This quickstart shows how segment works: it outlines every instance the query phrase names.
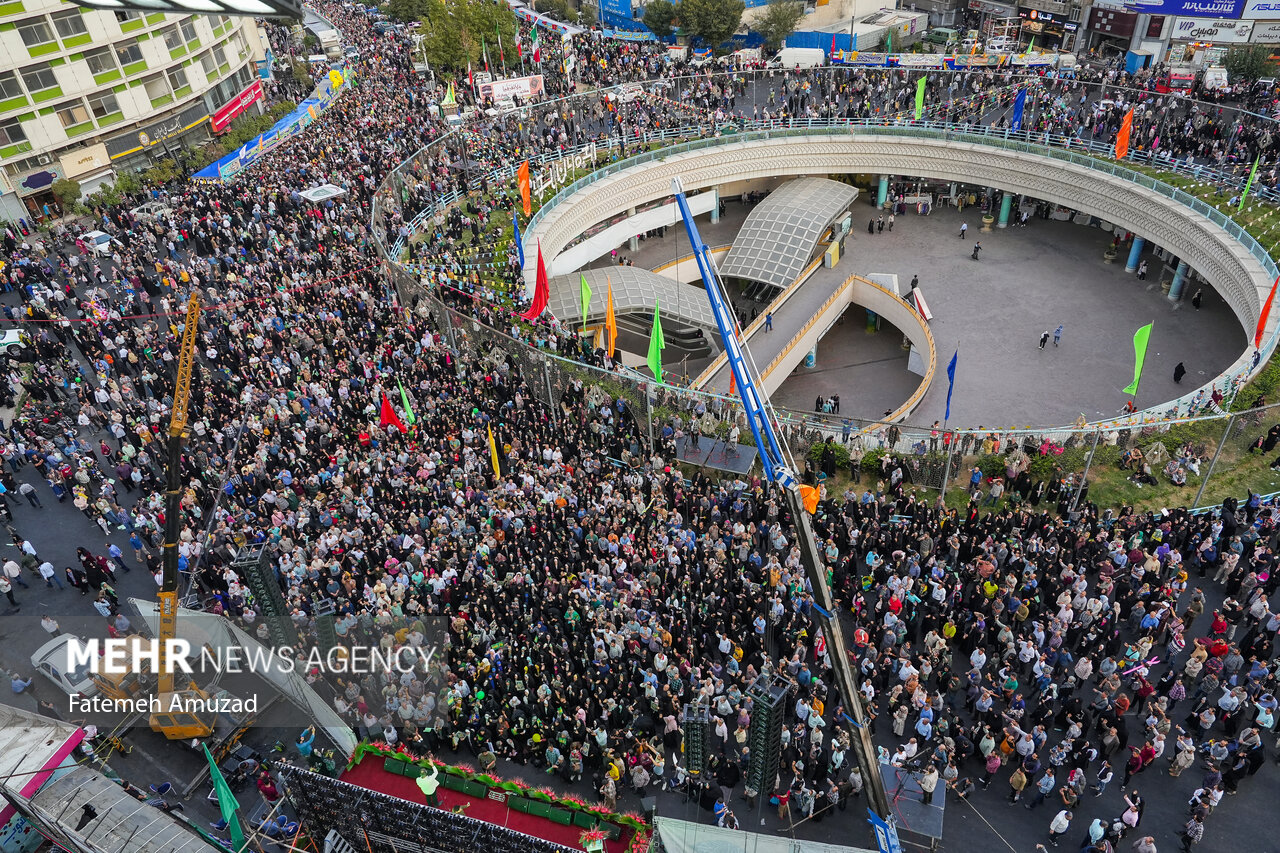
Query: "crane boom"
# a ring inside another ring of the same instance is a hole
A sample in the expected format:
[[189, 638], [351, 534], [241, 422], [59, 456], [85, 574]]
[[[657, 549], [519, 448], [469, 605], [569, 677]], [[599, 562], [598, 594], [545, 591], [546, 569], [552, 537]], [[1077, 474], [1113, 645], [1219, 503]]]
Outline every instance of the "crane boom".
[[871, 807], [881, 818], [888, 819], [890, 815], [887, 797], [845, 644], [842, 626], [826, 581], [826, 575], [795, 475], [774, 431], [772, 411], [768, 397], [758, 385], [738, 339], [737, 325], [707, 247], [701, 238], [679, 179], [672, 180], [674, 196], [691, 244], [720, 334], [729, 366], [733, 374], [762, 463], [767, 480], [779, 487], [796, 525], [802, 560], [812, 591], [817, 618], [828, 644], [829, 657], [844, 710], [843, 716], [854, 728], [856, 753]]
[[[178, 541], [180, 532], [181, 476], [180, 461], [183, 439], [188, 421], [188, 408], [197, 329], [200, 310], [199, 296], [193, 292], [187, 304], [181, 349], [179, 354], [167, 444], [166, 491], [162, 581], [158, 594], [159, 610], [159, 641], [162, 647], [176, 637], [178, 574]], [[159, 667], [158, 691], [162, 697], [174, 693], [175, 681], [172, 664]]]

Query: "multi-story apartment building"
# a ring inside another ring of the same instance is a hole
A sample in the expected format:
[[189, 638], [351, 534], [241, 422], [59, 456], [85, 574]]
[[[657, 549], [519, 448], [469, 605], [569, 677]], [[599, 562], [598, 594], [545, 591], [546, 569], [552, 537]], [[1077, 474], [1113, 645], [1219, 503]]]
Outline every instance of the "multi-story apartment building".
[[[58, 0], [0, 0], [0, 219], [40, 218], [52, 200], [51, 184], [62, 177], [78, 180], [86, 194], [125, 170], [142, 169], [181, 146], [199, 145], [211, 134], [210, 117], [234, 101], [233, 109], [245, 109], [253, 100], [236, 97], [255, 82], [265, 51], [253, 18], [89, 10]], [[219, 115], [220, 125], [228, 120], [225, 110]]]

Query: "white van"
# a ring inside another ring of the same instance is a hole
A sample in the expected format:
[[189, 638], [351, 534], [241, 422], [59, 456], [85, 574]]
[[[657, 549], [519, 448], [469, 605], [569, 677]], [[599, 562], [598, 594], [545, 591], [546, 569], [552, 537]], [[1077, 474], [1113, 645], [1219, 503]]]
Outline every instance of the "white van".
[[780, 68], [788, 70], [796, 68], [807, 69], [826, 65], [826, 53], [820, 48], [782, 48], [766, 65], [770, 68]]

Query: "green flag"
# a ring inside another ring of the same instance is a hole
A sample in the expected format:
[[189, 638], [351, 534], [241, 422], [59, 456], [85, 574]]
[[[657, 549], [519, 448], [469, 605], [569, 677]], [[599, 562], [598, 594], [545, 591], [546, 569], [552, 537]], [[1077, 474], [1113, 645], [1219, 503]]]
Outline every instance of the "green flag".
[[1260, 156], [1256, 158], [1242, 194], [1237, 208], [1237, 212], [1243, 209], [1244, 204], [1254, 181], [1259, 166]]
[[416, 424], [416, 417], [410, 405], [410, 402], [399, 378], [397, 378], [397, 382], [401, 397], [403, 407], [406, 413], [406, 423], [411, 426]]
[[886, 35], [886, 42], [885, 53], [892, 53], [892, 29], [888, 29]]
[[655, 306], [647, 360], [648, 365], [654, 377], [658, 382], [662, 382], [661, 352], [665, 347], [665, 343], [660, 320], [658, 302], [655, 298]]
[[1029, 43], [1027, 48], [1026, 53], [1030, 54], [1034, 47], [1035, 38], [1033, 35]]
[[1135, 332], [1133, 339], [1135, 355], [1135, 363], [1133, 381], [1123, 389], [1125, 394], [1136, 395], [1138, 389], [1153, 323], [1149, 323]]
[[920, 120], [923, 111], [925, 95], [926, 78], [923, 74], [919, 79], [916, 87], [915, 108], [915, 120]]
[[209, 766], [211, 778], [218, 802], [222, 818], [227, 824], [231, 838], [233, 851], [243, 851], [247, 845], [237, 816], [238, 802], [226, 782], [206, 744], [202, 746], [203, 750]]
[[581, 304], [582, 326], [585, 331], [587, 323], [587, 317], [592, 294], [592, 291], [584, 275], [580, 275], [580, 296]]

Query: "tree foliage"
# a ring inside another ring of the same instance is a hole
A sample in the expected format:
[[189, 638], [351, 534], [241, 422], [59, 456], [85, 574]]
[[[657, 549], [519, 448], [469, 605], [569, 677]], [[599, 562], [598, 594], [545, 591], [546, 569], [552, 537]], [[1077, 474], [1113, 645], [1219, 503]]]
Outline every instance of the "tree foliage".
[[793, 33], [804, 13], [804, 6], [796, 0], [772, 0], [761, 15], [754, 20], [752, 28], [763, 37], [766, 47], [771, 51], [779, 49], [787, 37]]
[[557, 20], [568, 22], [571, 15], [567, 0], [535, 0], [534, 6], [535, 10], [541, 14], [547, 15]]
[[61, 207], [66, 211], [72, 210], [80, 199], [81, 187], [77, 181], [63, 178], [54, 181], [51, 187], [52, 192]]
[[744, 0], [681, 0], [678, 15], [681, 26], [688, 35], [700, 38], [705, 45], [713, 48], [717, 47], [737, 31], [745, 8]]
[[647, 28], [660, 38], [668, 37], [674, 30], [676, 11], [675, 5], [668, 0], [650, 0], [645, 9], [642, 21]]
[[497, 40], [499, 31], [504, 47], [515, 44], [516, 22], [513, 12], [504, 4], [495, 4], [482, 0], [425, 0], [426, 12], [423, 18], [427, 36], [424, 46], [427, 61], [433, 68], [451, 70], [464, 70], [469, 62], [482, 63], [482, 51], [486, 42], [490, 47], [491, 58], [496, 55]]
[[386, 12], [392, 19], [403, 22], [419, 21], [427, 15], [427, 0], [391, 0], [385, 8]]
[[1275, 64], [1270, 60], [1271, 50], [1267, 45], [1256, 44], [1233, 47], [1224, 55], [1223, 62], [1232, 83], [1242, 81], [1252, 82], [1262, 77], [1270, 76], [1276, 71]]

